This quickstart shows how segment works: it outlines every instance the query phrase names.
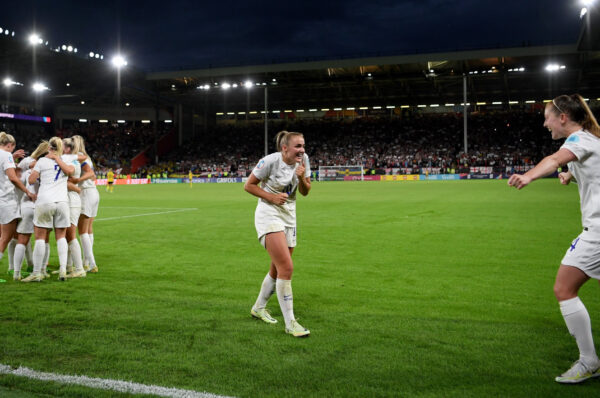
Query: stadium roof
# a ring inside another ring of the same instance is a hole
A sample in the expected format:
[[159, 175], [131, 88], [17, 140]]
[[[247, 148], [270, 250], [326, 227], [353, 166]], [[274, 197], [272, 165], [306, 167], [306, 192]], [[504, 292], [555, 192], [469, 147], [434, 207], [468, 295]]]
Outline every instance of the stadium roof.
[[[269, 109], [328, 108], [358, 106], [374, 106], [461, 103], [463, 99], [463, 78], [467, 81], [468, 102], [476, 103], [540, 101], [564, 93], [580, 92], [584, 97], [595, 99], [600, 96], [600, 35], [589, 29], [589, 24], [583, 24], [580, 39], [576, 44], [535, 47], [529, 46], [435, 53], [418, 53], [381, 57], [323, 60], [289, 63], [197, 69], [147, 73], [128, 66], [118, 73], [108, 62], [83, 55], [56, 51], [43, 46], [33, 48], [10, 36], [0, 36], [0, 67], [12, 80], [24, 83], [23, 87], [4, 88], [5, 98], [26, 103], [44, 101], [45, 105], [76, 104], [115, 105], [129, 102], [136, 106], [171, 105], [180, 103], [196, 112], [204, 111], [208, 116], [214, 112], [264, 110], [265, 90], [267, 86]], [[42, 80], [51, 90], [36, 96], [30, 88], [34, 80]], [[595, 24], [600, 23], [597, 12], [587, 17]], [[245, 82], [253, 82], [250, 90], [244, 86]], [[225, 83], [232, 86], [224, 90]]]

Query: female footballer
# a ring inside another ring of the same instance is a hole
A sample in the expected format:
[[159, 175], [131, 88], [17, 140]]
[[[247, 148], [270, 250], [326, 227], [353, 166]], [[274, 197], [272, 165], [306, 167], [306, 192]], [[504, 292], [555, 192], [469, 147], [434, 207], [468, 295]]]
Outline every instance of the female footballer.
[[600, 279], [600, 213], [598, 206], [600, 197], [600, 127], [584, 100], [579, 94], [558, 96], [546, 105], [544, 114], [545, 118], [544, 126], [550, 131], [554, 140], [566, 138], [565, 142], [557, 152], [545, 158], [537, 165], [523, 175], [515, 174], [509, 178], [508, 185], [520, 189], [537, 179], [554, 173], [558, 167], [568, 164], [569, 172], [559, 174], [559, 181], [566, 186], [572, 180], [577, 182], [580, 198], [583, 231], [571, 244], [562, 260], [558, 270], [554, 287], [554, 293], [559, 303], [560, 309], [570, 334], [574, 336], [579, 350], [579, 358], [570, 369], [555, 379], [558, 383], [579, 383], [593, 377], [600, 377], [600, 361], [597, 356], [593, 340], [590, 317], [586, 308], [578, 296], [579, 288], [591, 278]]
[[[15, 191], [15, 187], [21, 190], [32, 200], [36, 199], [35, 194], [29, 191], [20, 180], [16, 173], [15, 168], [14, 155], [12, 153], [16, 146], [16, 142], [13, 136], [4, 132], [0, 132], [0, 232], [0, 261], [5, 250], [9, 243], [13, 238], [16, 232], [17, 222], [21, 217], [17, 197]], [[23, 157], [24, 153], [21, 149], [18, 156]], [[14, 246], [16, 247], [16, 241]]]
[[39, 189], [34, 212], [34, 232], [36, 241], [33, 254], [34, 266], [33, 272], [21, 282], [43, 281], [44, 277], [42, 270], [45, 251], [45, 243], [50, 230], [54, 228], [59, 262], [59, 280], [66, 281], [66, 267], [68, 251], [68, 245], [66, 239], [66, 229], [69, 225], [69, 201], [67, 191], [67, 179], [74, 171], [74, 166], [66, 163], [61, 159], [62, 151], [62, 140], [58, 137], [52, 137], [48, 143], [48, 154], [37, 161], [28, 179], [29, 184], [33, 184], [39, 179]]
[[305, 142], [302, 134], [294, 132], [280, 131], [275, 138], [278, 152], [268, 155], [259, 161], [245, 184], [244, 189], [251, 194], [259, 198], [255, 214], [255, 225], [260, 243], [265, 247], [271, 259], [270, 268], [262, 283], [259, 295], [251, 311], [251, 315], [268, 323], [278, 323], [265, 308], [268, 300], [275, 290], [285, 322], [285, 332], [296, 337], [306, 337], [311, 332], [296, 321], [293, 310], [293, 299], [291, 281], [293, 269], [292, 255], [296, 242], [296, 193], [297, 189], [305, 197], [311, 189], [309, 160], [305, 152]]

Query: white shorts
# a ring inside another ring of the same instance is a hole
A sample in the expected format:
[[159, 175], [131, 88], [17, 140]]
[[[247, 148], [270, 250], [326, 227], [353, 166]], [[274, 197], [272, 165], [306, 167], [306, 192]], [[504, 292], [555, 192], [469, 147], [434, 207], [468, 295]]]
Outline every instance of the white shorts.
[[587, 275], [592, 278], [600, 280], [600, 235], [592, 233], [584, 230], [571, 244], [561, 262], [561, 264], [575, 267], [579, 269]]
[[69, 207], [68, 202], [57, 202], [53, 203], [48, 203], [35, 206], [33, 223], [37, 227], [50, 229], [55, 228], [66, 228], [70, 226], [69, 213]]
[[11, 205], [6, 205], [0, 206], [0, 225], [10, 224], [13, 220], [21, 218], [21, 215], [19, 206], [16, 202]]
[[69, 207], [69, 214], [70, 222], [71, 224], [76, 226], [78, 225], [78, 221], [81, 213], [81, 206], [76, 206], [78, 207]]
[[99, 195], [98, 191], [95, 187], [93, 188], [88, 188], [82, 189], [81, 196], [81, 214], [91, 218], [96, 217], [97, 215], [99, 203]]
[[34, 234], [34, 226], [33, 222], [34, 214], [34, 208], [29, 206], [21, 208], [21, 215], [22, 217], [18, 224], [16, 229], [17, 233], [22, 234]]
[[296, 227], [286, 227], [280, 224], [277, 228], [274, 224], [271, 225], [273, 226], [272, 230], [261, 235], [259, 231], [259, 241], [264, 248], [266, 248], [266, 235], [270, 233], [280, 232], [283, 231], [285, 235], [288, 248], [292, 248], [296, 246]]

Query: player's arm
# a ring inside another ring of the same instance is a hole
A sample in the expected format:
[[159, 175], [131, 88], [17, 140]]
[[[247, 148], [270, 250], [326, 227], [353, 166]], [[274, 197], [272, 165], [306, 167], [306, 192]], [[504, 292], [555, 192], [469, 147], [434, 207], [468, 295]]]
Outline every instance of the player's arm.
[[535, 180], [544, 177], [553, 173], [561, 166], [565, 165], [571, 161], [577, 160], [576, 154], [565, 148], [563, 148], [553, 154], [546, 157], [537, 165], [532, 169], [528, 171], [523, 175], [515, 174], [510, 177], [507, 184], [516, 188], [521, 189], [528, 185]]
[[268, 201], [274, 204], [278, 205], [282, 205], [285, 203], [288, 196], [286, 193], [273, 194], [268, 192], [264, 190], [258, 185], [260, 181], [255, 175], [251, 173], [246, 182], [244, 186], [245, 191], [253, 195]]
[[77, 193], [81, 193], [81, 190], [77, 185], [70, 181], [70, 178], [67, 182], [67, 185], [68, 191], [72, 191]]
[[82, 163], [81, 168], [83, 173], [82, 174], [78, 179], [74, 178], [72, 182], [76, 183], [89, 179], [94, 179], [96, 178], [95, 174], [93, 170], [87, 163]]
[[15, 169], [11, 167], [11, 168], [6, 169], [5, 172], [8, 178], [13, 184], [16, 187], [22, 191], [33, 200], [35, 200], [35, 195], [28, 191], [23, 183], [19, 178], [16, 173]]
[[73, 165], [68, 164], [63, 161], [62, 158], [55, 153], [51, 151], [46, 157], [55, 161], [59, 167], [65, 175], [70, 176], [74, 173], [75, 169]]
[[305, 162], [303, 161], [296, 169], [296, 173], [298, 180], [299, 184], [298, 185], [298, 191], [304, 196], [308, 195], [309, 192], [311, 188], [311, 184], [310, 177], [305, 177], [306, 168], [305, 167]]

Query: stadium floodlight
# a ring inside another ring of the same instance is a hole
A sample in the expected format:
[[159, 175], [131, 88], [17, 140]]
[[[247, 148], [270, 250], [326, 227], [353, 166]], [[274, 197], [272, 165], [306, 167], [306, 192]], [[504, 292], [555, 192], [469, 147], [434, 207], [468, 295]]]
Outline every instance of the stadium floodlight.
[[435, 107], [439, 107], [439, 104], [431, 104], [430, 107], [434, 108]]
[[546, 71], [549, 72], [555, 72], [559, 70], [560, 68], [561, 67], [557, 64], [553, 64], [555, 63], [551, 64], [548, 64], [545, 68]]
[[68, 87], [70, 87], [70, 83], [67, 82], [66, 85]]
[[41, 92], [49, 89], [46, 85], [40, 82], [35, 82], [32, 87], [35, 92]]
[[[7, 35], [9, 35], [9, 31], [7, 29], [5, 32], [5, 35], [9, 36]], [[14, 30], [13, 32], [13, 37], [14, 35]]]
[[296, 110], [296, 113], [301, 113], [305, 112], [304, 109], [300, 109]]
[[581, 19], [586, 15], [588, 11], [587, 7], [583, 7], [580, 12], [580, 19]]
[[235, 82], [232, 86], [233, 88], [237, 88], [238, 86], [237, 82], [236, 84]]
[[127, 101], [125, 104], [126, 107], [129, 107], [130, 105], [129, 101], [128, 103]]
[[80, 103], [82, 104], [80, 105], [85, 105], [85, 101], [82, 100]]
[[244, 88], [245, 87], [248, 89], [252, 88], [254, 85], [253, 86], [253, 82], [249, 81], [246, 81], [244, 84]]
[[448, 107], [452, 107], [456, 104], [452, 103], [446, 103], [445, 106]]
[[[216, 115], [218, 116], [222, 116], [225, 114], [222, 112], [217, 112]], [[165, 122], [166, 124], [166, 121]]]
[[327, 108], [322, 108], [321, 111], [323, 112], [327, 112], [331, 109]]
[[108, 120], [105, 119], [101, 119], [97, 121], [100, 123], [108, 123]]
[[352, 111], [356, 109], [353, 107], [347, 107], [346, 110], [349, 110]]
[[3, 33], [3, 28], [0, 27], [0, 34]]
[[87, 123], [88, 120], [86, 119], [79, 119], [79, 122], [83, 123]]
[[316, 108], [313, 108], [309, 109], [309, 112], [315, 112], [318, 110]]
[[117, 120], [117, 123], [122, 124], [123, 124], [127, 121], [123, 120]]
[[[32, 33], [28, 38], [29, 43], [34, 46], [39, 44], [43, 43], [43, 41], [36, 33]], [[8, 33], [8, 31], [5, 32]]]
[[375, 110], [378, 110], [382, 108], [381, 106], [373, 106], [374, 111]]
[[68, 52], [72, 52], [73, 50], [73, 46], [69, 45], [68, 47], [67, 45], [67, 50]]
[[232, 87], [231, 86], [229, 83], [224, 83], [221, 85], [222, 89], [227, 90]]
[[9, 78], [5, 78], [3, 81], [3, 83], [5, 87], [9, 87], [15, 83]]
[[172, 123], [172, 120], [168, 119], [164, 120], [164, 123]]
[[119, 69], [122, 67], [126, 66], [128, 64], [124, 57], [121, 55], [115, 55], [112, 59], [112, 61], [111, 61], [113, 65], [114, 66]]
[[235, 112], [227, 112], [227, 115], [235, 115]]
[[404, 109], [406, 109], [410, 107], [409, 105], [403, 105], [399, 108]]
[[595, 2], [595, 0], [581, 0], [581, 4], [586, 7], [588, 7], [592, 6]]
[[67, 46], [63, 44], [61, 47], [61, 48], [64, 52], [67, 48]]
[[90, 52], [89, 55], [90, 58], [92, 58], [96, 55], [95, 54], [94, 52]]

